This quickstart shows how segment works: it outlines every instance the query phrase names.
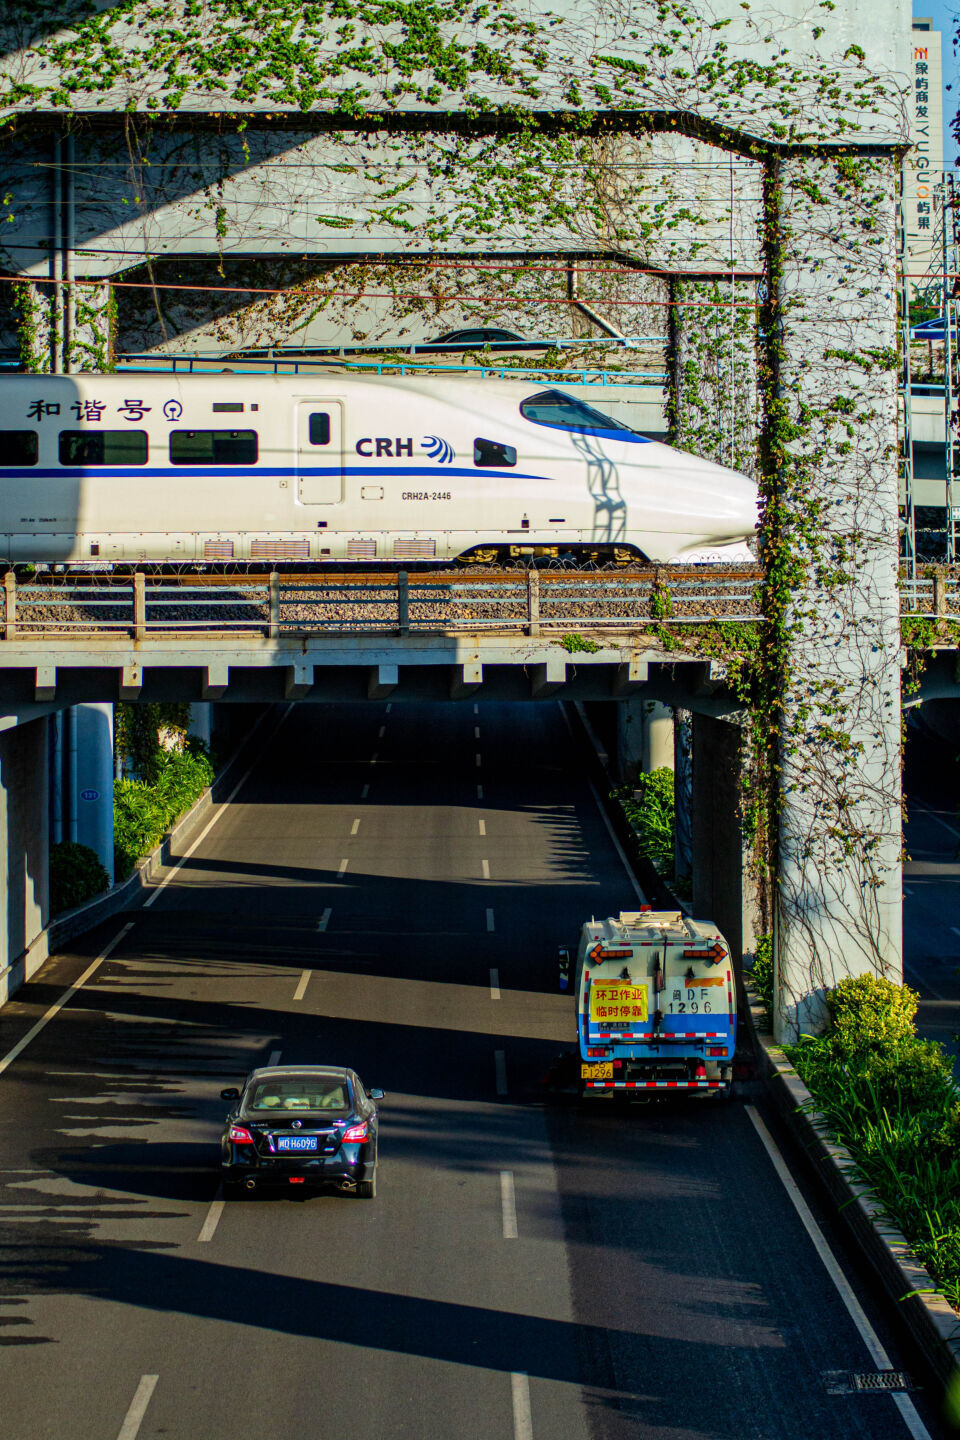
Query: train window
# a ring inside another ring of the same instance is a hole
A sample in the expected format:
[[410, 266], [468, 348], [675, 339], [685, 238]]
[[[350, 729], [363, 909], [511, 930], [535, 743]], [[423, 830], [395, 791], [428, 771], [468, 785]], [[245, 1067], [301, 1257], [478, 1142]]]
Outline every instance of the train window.
[[137, 430], [85, 430], [81, 431], [60, 431], [59, 436], [59, 463], [64, 466], [129, 465], [146, 465], [148, 457], [148, 437], [146, 432]]
[[309, 414], [309, 444], [318, 446], [330, 444], [330, 417], [328, 413], [322, 412], [317, 412]]
[[631, 434], [636, 433], [629, 426], [600, 412], [578, 399], [557, 390], [545, 390], [520, 403], [520, 413], [528, 420], [548, 427], [580, 431], [623, 431]]
[[31, 466], [36, 464], [38, 459], [38, 432], [31, 430], [0, 430], [0, 466]]
[[170, 459], [173, 464], [186, 465], [251, 465], [256, 463], [258, 456], [258, 441], [257, 432], [250, 430], [175, 430], [170, 433]]
[[516, 448], [503, 443], [481, 438], [476, 438], [474, 444], [474, 463], [479, 466], [496, 467], [514, 467], [517, 462], [517, 453]]

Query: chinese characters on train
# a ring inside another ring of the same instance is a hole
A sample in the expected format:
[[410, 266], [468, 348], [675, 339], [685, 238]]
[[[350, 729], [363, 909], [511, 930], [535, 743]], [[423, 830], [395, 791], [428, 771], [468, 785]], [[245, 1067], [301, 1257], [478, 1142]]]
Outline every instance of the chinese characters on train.
[[[108, 407], [105, 403], [94, 400], [77, 400], [67, 407], [67, 413], [72, 414], [79, 422], [96, 423], [100, 421]], [[37, 399], [28, 406], [27, 419], [41, 421], [48, 417], [59, 417], [61, 413], [61, 402], [53, 402]], [[152, 408], [139, 399], [128, 399], [116, 408], [115, 413], [130, 421], [139, 422]]]

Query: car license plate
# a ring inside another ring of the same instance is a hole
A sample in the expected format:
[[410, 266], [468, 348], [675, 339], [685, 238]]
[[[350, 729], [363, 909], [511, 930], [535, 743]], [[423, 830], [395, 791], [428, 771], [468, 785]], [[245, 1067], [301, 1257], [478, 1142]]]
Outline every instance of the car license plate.
[[597, 1062], [595, 1063], [581, 1063], [581, 1078], [585, 1080], [602, 1080], [613, 1079], [613, 1062]]
[[316, 1151], [318, 1147], [317, 1136], [309, 1135], [307, 1136], [277, 1136], [277, 1152], [309, 1152]]

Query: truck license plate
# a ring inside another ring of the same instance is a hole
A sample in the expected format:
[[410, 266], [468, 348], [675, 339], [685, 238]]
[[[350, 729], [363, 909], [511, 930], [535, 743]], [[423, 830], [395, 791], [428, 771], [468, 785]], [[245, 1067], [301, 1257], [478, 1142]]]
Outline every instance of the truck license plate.
[[581, 1063], [581, 1078], [585, 1080], [613, 1080], [613, 1066], [612, 1062]]

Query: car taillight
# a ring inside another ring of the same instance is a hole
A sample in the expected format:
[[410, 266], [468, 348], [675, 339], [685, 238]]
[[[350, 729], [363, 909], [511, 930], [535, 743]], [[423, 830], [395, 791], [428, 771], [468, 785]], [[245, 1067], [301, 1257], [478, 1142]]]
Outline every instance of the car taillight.
[[587, 1052], [588, 1057], [601, 1057], [609, 1054], [608, 1047], [595, 1047], [593, 1048], [588, 1048], [586, 1054]]
[[368, 1138], [368, 1127], [366, 1122], [351, 1126], [345, 1130], [341, 1138], [341, 1143], [360, 1143], [365, 1142]]
[[234, 1143], [239, 1144], [253, 1145], [254, 1141], [251, 1132], [245, 1127], [235, 1124], [230, 1126], [229, 1133], [229, 1140]]
[[725, 1056], [727, 1052], [725, 1047], [708, 1047], [707, 1052], [708, 1056], [714, 1057], [715, 1056]]

